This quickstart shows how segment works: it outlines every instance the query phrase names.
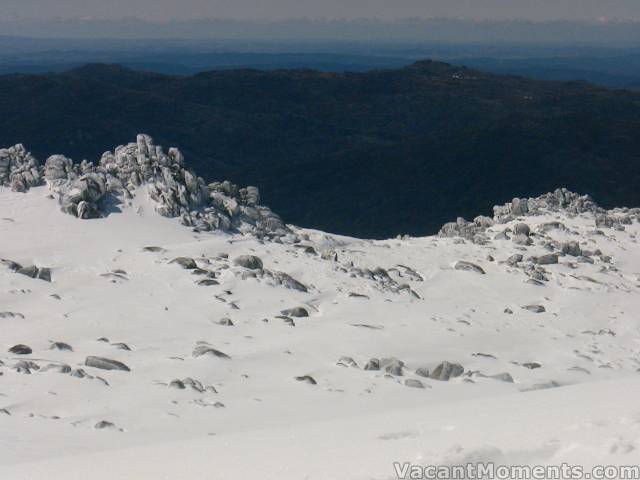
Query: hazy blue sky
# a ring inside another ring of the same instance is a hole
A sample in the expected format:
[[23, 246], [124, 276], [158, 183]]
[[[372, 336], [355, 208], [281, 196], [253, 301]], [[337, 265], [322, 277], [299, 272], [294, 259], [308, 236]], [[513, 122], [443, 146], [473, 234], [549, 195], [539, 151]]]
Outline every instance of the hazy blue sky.
[[582, 20], [602, 17], [622, 19], [640, 19], [640, 0], [0, 0], [0, 20], [22, 19], [76, 18], [83, 17], [110, 19], [132, 16], [150, 20], [167, 20], [200, 18], [204, 17], [254, 19], [277, 19], [297, 17], [359, 18], [363, 17], [391, 19], [413, 16], [430, 17], [451, 17], [458, 16], [487, 19], [521, 18], [539, 20], [562, 19]]

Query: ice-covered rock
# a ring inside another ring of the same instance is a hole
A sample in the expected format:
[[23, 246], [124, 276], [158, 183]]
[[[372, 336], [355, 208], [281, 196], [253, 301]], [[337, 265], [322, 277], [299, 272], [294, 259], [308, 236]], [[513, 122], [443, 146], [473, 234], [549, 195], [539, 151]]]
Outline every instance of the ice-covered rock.
[[62, 155], [52, 155], [46, 160], [44, 168], [44, 176], [47, 181], [53, 182], [59, 180], [65, 181], [74, 177], [74, 165], [72, 160]]
[[[439, 237], [458, 238], [463, 238], [477, 244], [485, 244], [488, 238], [486, 231], [497, 224], [504, 224], [526, 217], [538, 216], [547, 213], [558, 213], [562, 212], [571, 215], [576, 215], [588, 213], [593, 215], [596, 227], [624, 229], [623, 225], [630, 225], [634, 218], [640, 217], [637, 209], [615, 209], [607, 211], [600, 207], [587, 195], [580, 195], [564, 188], [533, 198], [514, 198], [511, 202], [493, 207], [494, 218], [478, 217], [471, 223], [459, 217], [456, 222], [445, 223], [439, 233]], [[514, 243], [525, 247], [533, 244], [531, 229], [528, 224], [521, 221], [513, 225], [512, 229], [507, 229], [491, 236], [495, 240], [507, 240], [511, 238], [509, 232], [513, 234]], [[548, 222], [537, 227], [537, 232], [543, 234], [554, 229], [566, 230], [565, 225], [559, 222]]]
[[41, 184], [42, 180], [41, 173], [37, 160], [29, 153], [21, 143], [10, 148], [4, 149], [0, 149], [0, 185], [10, 186], [14, 192], [24, 192], [34, 186]]
[[516, 217], [539, 214], [542, 211], [559, 211], [563, 210], [573, 214], [577, 214], [587, 212], [596, 212], [601, 210], [588, 195], [580, 195], [564, 188], [533, 198], [514, 198], [511, 202], [501, 206], [494, 206], [494, 221], [499, 222], [508, 221]]
[[260, 194], [256, 187], [241, 188], [227, 181], [206, 184], [204, 180], [185, 167], [183, 154], [175, 147], [165, 152], [149, 135], [137, 135], [136, 141], [104, 153], [96, 165], [86, 161], [76, 163], [62, 155], [50, 156], [43, 167], [39, 167], [37, 161], [22, 145], [0, 150], [0, 185], [10, 185], [13, 190], [23, 192], [34, 186], [41, 184], [44, 178], [52, 191], [57, 195], [62, 211], [81, 219], [98, 218], [108, 214], [112, 198], [116, 204], [145, 193], [152, 200], [155, 209], [160, 215], [171, 218], [180, 218], [181, 223], [200, 231], [222, 230], [254, 234], [260, 237], [281, 237], [291, 233], [280, 217], [265, 206], [260, 205]]

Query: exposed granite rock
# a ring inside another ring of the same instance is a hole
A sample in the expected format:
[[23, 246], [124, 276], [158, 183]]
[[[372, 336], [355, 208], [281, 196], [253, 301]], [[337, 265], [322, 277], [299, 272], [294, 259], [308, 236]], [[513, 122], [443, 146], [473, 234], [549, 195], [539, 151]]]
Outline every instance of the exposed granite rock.
[[424, 383], [421, 381], [417, 379], [407, 379], [404, 381], [404, 385], [408, 387], [413, 388], [424, 389], [425, 387]]
[[29, 188], [42, 184], [42, 179], [41, 172], [37, 161], [25, 148], [21, 143], [10, 148], [4, 149], [0, 149], [0, 185], [10, 186], [13, 191], [18, 192], [26, 192]]
[[371, 358], [364, 366], [364, 370], [376, 371], [380, 370], [380, 363], [379, 359], [375, 358]]
[[196, 358], [207, 355], [225, 359], [230, 359], [231, 357], [223, 352], [216, 349], [207, 344], [201, 344], [196, 346], [192, 354]]
[[433, 371], [429, 377], [436, 380], [447, 381], [451, 378], [461, 376], [464, 372], [464, 368], [462, 365], [455, 363], [451, 363], [447, 361], [442, 361]]
[[494, 207], [494, 220], [498, 223], [503, 223], [516, 217], [526, 215], [530, 216], [539, 214], [543, 211], [557, 211], [564, 210], [573, 214], [602, 211], [593, 201], [589, 195], [580, 195], [563, 188], [550, 193], [547, 193], [536, 198], [514, 198], [511, 203]]
[[308, 375], [303, 375], [305, 376], [301, 376], [295, 377], [295, 380], [300, 382], [307, 383], [312, 385], [316, 385], [318, 383], [317, 382], [312, 376]]
[[107, 370], [111, 370], [130, 371], [129, 367], [123, 363], [118, 361], [106, 358], [94, 356], [90, 356], [86, 358], [85, 363], [86, 366]]
[[541, 305], [537, 305], [533, 304], [535, 305], [527, 305], [522, 307], [522, 309], [535, 313], [542, 313], [546, 312], [546, 308]]
[[242, 255], [237, 257], [233, 260], [233, 264], [239, 266], [252, 270], [261, 270], [263, 267], [263, 262], [259, 257], [250, 255]]
[[562, 243], [561, 248], [561, 252], [562, 254], [576, 257], [580, 257], [582, 254], [582, 250], [579, 243], [576, 241], [571, 241]]
[[454, 265], [454, 269], [456, 270], [471, 271], [482, 274], [485, 274], [485, 271], [479, 266], [473, 263], [465, 261], [457, 261]]
[[556, 254], [546, 254], [541, 256], [532, 258], [533, 262], [539, 265], [548, 265], [557, 264], [558, 262], [558, 255]]
[[193, 270], [198, 268], [196, 263], [194, 259], [193, 258], [185, 257], [178, 257], [168, 262], [172, 264], [177, 264], [181, 266], [183, 268], [189, 270]]
[[309, 317], [309, 314], [307, 310], [303, 307], [292, 307], [294, 308], [287, 309], [282, 311], [281, 313], [286, 316], [300, 318], [305, 317]]
[[8, 352], [11, 353], [19, 355], [25, 355], [30, 354], [32, 353], [32, 349], [28, 346], [23, 344], [18, 344], [9, 348]]
[[[484, 244], [487, 240], [486, 230], [498, 224], [502, 224], [512, 221], [517, 218], [534, 216], [550, 212], [566, 212], [571, 215], [586, 213], [594, 213], [596, 226], [622, 229], [623, 225], [632, 222], [633, 217], [637, 217], [637, 213], [630, 214], [615, 209], [608, 212], [597, 206], [589, 195], [580, 195], [563, 188], [540, 196], [536, 198], [514, 198], [511, 202], [493, 207], [494, 216], [492, 220], [487, 217], [477, 217], [473, 222], [469, 222], [462, 218], [458, 218], [455, 222], [446, 223], [439, 232], [439, 237], [462, 238], [477, 244]], [[527, 246], [533, 243], [529, 237], [531, 230], [527, 223], [519, 222], [513, 229], [514, 242], [519, 245]], [[566, 230], [565, 226], [559, 222], [549, 222], [538, 227], [537, 232], [544, 233], [554, 228]], [[494, 240], [510, 240], [509, 229], [493, 235]]]
[[513, 231], [515, 235], [523, 235], [527, 237], [529, 237], [529, 236], [531, 232], [530, 227], [525, 223], [518, 223], [513, 227]]
[[57, 195], [62, 211], [82, 219], [98, 218], [107, 215], [113, 207], [142, 193], [148, 195], [160, 215], [172, 218], [180, 218], [181, 223], [198, 231], [222, 230], [254, 234], [259, 237], [278, 238], [291, 233], [279, 216], [260, 204], [260, 194], [256, 187], [241, 188], [227, 181], [208, 184], [185, 167], [183, 155], [176, 147], [165, 152], [161, 146], [156, 145], [151, 137], [142, 134], [137, 136], [136, 142], [117, 147], [114, 151], [105, 152], [97, 164], [84, 161], [77, 163], [62, 155], [54, 155], [48, 158], [43, 167], [39, 167], [37, 162], [22, 145], [0, 150], [0, 185], [9, 185], [16, 191], [27, 191], [30, 187], [42, 184], [43, 177], [52, 191]]
[[[394, 357], [389, 358], [385, 358], [381, 359], [379, 363], [379, 367], [387, 373], [391, 375], [398, 376], [402, 376], [403, 374], [404, 362]], [[365, 370], [367, 369], [365, 366]]]

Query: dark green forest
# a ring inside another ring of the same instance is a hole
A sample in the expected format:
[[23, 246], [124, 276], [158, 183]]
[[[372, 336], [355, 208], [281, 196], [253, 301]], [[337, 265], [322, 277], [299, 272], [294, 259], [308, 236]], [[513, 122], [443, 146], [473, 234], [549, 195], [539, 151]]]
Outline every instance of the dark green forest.
[[378, 70], [362, 73], [332, 73], [309, 70], [225, 70], [184, 77], [132, 71], [118, 66], [92, 65], [62, 73], [38, 75], [6, 75], [0, 77], [0, 146], [23, 143], [43, 162], [49, 154], [62, 153], [75, 159], [98, 160], [103, 151], [134, 140], [138, 132], [150, 133], [159, 145], [181, 147], [190, 166], [208, 181], [227, 179], [260, 187], [264, 201], [290, 223], [363, 237], [382, 238], [402, 233], [417, 234], [435, 233], [441, 224], [458, 216], [488, 214], [491, 206], [518, 196], [537, 195], [561, 186], [592, 195], [602, 206], [640, 206], [640, 93], [593, 86], [585, 82], [536, 81], [514, 76], [490, 74], [427, 60], [397, 70]]

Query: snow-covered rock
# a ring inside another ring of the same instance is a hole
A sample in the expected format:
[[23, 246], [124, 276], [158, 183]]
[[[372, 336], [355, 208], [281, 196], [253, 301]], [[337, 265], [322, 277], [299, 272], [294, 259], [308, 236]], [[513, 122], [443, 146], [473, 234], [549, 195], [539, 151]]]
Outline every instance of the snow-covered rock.
[[[493, 206], [494, 218], [479, 216], [472, 223], [460, 217], [454, 222], [450, 222], [443, 225], [439, 232], [439, 237], [462, 238], [480, 244], [487, 243], [486, 231], [495, 225], [508, 223], [520, 218], [532, 217], [555, 213], [562, 213], [568, 216], [573, 216], [588, 213], [593, 215], [594, 225], [598, 227], [624, 229], [623, 225], [628, 225], [634, 220], [640, 218], [640, 209], [614, 209], [607, 211], [597, 205], [590, 196], [577, 194], [564, 188], [560, 188], [551, 193], [547, 193], [536, 198], [515, 198], [508, 204]], [[510, 230], [497, 233], [497, 237], [501, 239], [511, 239], [519, 245], [527, 246], [532, 244], [533, 240], [529, 238], [531, 231], [526, 223], [518, 222]], [[553, 221], [538, 227], [542, 234], [551, 229], [564, 227], [560, 222]]]
[[54, 155], [48, 158], [43, 167], [39, 167], [37, 161], [20, 145], [0, 151], [0, 184], [11, 185], [14, 191], [23, 192], [41, 183], [43, 177], [57, 195], [62, 211], [82, 219], [98, 218], [107, 215], [115, 204], [122, 204], [137, 195], [146, 194], [154, 203], [155, 210], [162, 216], [180, 219], [183, 224], [198, 230], [236, 231], [274, 238], [288, 234], [289, 230], [279, 216], [260, 203], [260, 194], [256, 187], [241, 188], [227, 181], [206, 185], [203, 179], [185, 167], [183, 154], [176, 148], [171, 148], [166, 152], [147, 135], [140, 134], [135, 143], [117, 147], [113, 152], [105, 152], [96, 165], [83, 160], [79, 165], [63, 155]]
[[4, 149], [0, 149], [0, 186], [5, 185], [10, 186], [13, 191], [18, 192], [25, 192], [30, 188], [40, 184], [42, 180], [41, 173], [37, 160], [29, 153], [21, 143], [10, 148]]

